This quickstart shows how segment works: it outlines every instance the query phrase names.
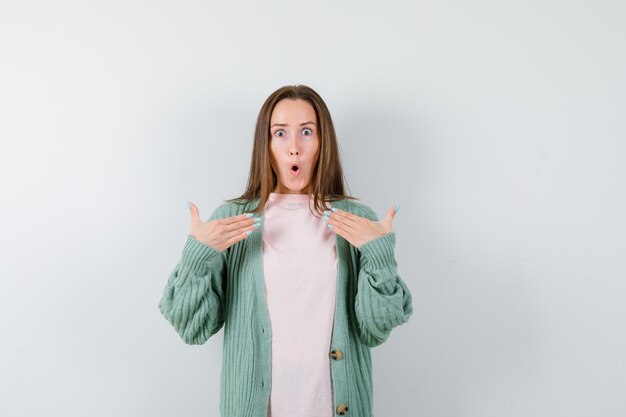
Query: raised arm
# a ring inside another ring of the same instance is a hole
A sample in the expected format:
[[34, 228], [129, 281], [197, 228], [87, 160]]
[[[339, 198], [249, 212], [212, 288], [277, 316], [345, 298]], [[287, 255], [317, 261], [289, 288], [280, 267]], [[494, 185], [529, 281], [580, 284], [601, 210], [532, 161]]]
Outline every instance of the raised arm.
[[[392, 329], [406, 322], [413, 312], [411, 292], [397, 273], [397, 264], [394, 254], [396, 237], [393, 231], [366, 243], [359, 248], [359, 271], [355, 307], [359, 336], [362, 343], [370, 347], [378, 346], [387, 340]], [[378, 221], [375, 212], [366, 206], [363, 206], [364, 216], [374, 221]]]
[[[170, 275], [158, 306], [163, 316], [169, 321], [185, 343], [190, 344], [203, 344], [213, 335], [218, 332], [224, 323], [224, 308], [226, 289], [226, 281], [227, 265], [225, 252], [218, 252], [211, 247], [199, 241], [189, 234], [183, 249], [181, 258]], [[220, 207], [213, 212], [208, 221], [220, 217]]]

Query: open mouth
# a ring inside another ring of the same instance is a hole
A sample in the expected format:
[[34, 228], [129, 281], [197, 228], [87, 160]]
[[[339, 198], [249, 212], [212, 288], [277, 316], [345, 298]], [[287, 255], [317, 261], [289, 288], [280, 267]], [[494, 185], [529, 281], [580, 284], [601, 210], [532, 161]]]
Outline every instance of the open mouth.
[[291, 170], [292, 174], [297, 174], [299, 173], [301, 169], [299, 165], [296, 164], [292, 164], [291, 166]]

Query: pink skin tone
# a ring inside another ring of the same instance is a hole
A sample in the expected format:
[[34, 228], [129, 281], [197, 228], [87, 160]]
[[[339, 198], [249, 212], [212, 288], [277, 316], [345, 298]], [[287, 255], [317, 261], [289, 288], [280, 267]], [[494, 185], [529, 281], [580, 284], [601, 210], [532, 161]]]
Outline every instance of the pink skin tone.
[[[313, 173], [313, 166], [319, 151], [318, 128], [316, 122], [316, 111], [307, 101], [300, 99], [283, 99], [276, 104], [273, 110], [270, 122], [270, 129], [271, 141], [270, 148], [273, 160], [278, 168], [277, 178], [279, 183], [273, 192], [283, 194], [310, 194], [310, 184]], [[294, 162], [300, 164], [300, 169], [297, 175], [293, 175], [291, 167]]]
[[[307, 101], [300, 99], [283, 99], [276, 104], [271, 115], [270, 126], [270, 151], [274, 162], [278, 169], [277, 177], [278, 183], [273, 192], [283, 194], [310, 194], [313, 165], [319, 153], [319, 144], [317, 120], [315, 109]], [[343, 237], [357, 248], [370, 241], [391, 232], [393, 220], [397, 211], [397, 205], [388, 210], [385, 218], [379, 221], [373, 221], [336, 208], [327, 212], [325, 217], [331, 230]], [[291, 165], [297, 163], [301, 166], [297, 175], [292, 174]]]

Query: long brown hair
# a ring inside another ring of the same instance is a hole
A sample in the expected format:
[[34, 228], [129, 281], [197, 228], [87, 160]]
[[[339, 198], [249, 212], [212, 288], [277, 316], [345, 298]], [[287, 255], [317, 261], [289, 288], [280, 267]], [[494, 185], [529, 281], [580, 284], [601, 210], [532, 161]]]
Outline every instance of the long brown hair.
[[326, 209], [323, 202], [345, 199], [358, 200], [344, 191], [344, 178], [335, 131], [331, 116], [327, 106], [319, 94], [306, 85], [286, 85], [273, 92], [266, 100], [260, 110], [256, 124], [249, 175], [246, 190], [240, 197], [224, 201], [228, 202], [245, 203], [259, 198], [259, 204], [255, 209], [247, 211], [257, 214], [263, 209], [270, 194], [277, 185], [277, 176], [271, 162], [270, 137], [270, 123], [273, 110], [276, 104], [283, 99], [302, 99], [311, 104], [316, 113], [320, 145], [311, 180], [310, 189], [314, 199], [314, 207], [320, 214]]

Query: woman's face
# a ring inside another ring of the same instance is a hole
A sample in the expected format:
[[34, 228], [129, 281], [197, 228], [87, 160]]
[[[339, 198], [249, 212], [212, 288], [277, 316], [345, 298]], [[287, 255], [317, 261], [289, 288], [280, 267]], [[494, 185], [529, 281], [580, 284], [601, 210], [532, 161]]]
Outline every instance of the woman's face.
[[[277, 174], [278, 182], [276, 189], [272, 192], [284, 194], [293, 194], [310, 193], [310, 183], [319, 148], [318, 127], [316, 123], [317, 117], [313, 106], [303, 99], [283, 99], [276, 104], [271, 115], [270, 126], [270, 145], [271, 155], [274, 165], [278, 170]], [[298, 166], [297, 171], [292, 168], [293, 164]]]

